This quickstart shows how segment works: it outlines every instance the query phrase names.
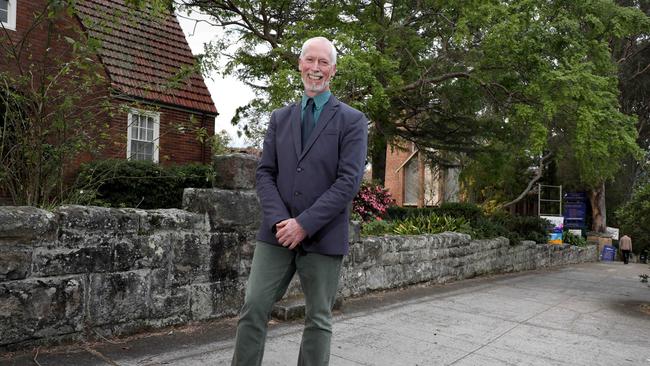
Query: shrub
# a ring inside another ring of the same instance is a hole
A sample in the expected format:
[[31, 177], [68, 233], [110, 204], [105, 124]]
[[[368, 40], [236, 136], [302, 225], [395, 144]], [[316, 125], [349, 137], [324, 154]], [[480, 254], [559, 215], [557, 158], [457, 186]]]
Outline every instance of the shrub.
[[77, 181], [78, 192], [85, 191], [81, 203], [113, 207], [136, 207], [145, 209], [164, 208], [180, 208], [182, 204], [182, 194], [184, 188], [209, 188], [214, 174], [210, 166], [195, 163], [191, 164], [165, 167], [151, 162], [119, 160], [102, 160], [88, 163], [82, 165]]
[[510, 235], [510, 231], [502, 224], [496, 221], [485, 218], [479, 218], [473, 225], [475, 233], [477, 239], [482, 239], [500, 237], [507, 237]]
[[428, 216], [435, 213], [436, 207], [423, 207], [425, 208], [408, 207], [392, 206], [387, 209], [387, 218], [390, 220], [401, 220], [405, 219], [409, 217], [420, 216]]
[[428, 215], [430, 216], [416, 216], [407, 218], [396, 222], [393, 231], [395, 234], [406, 235], [431, 234], [439, 233], [449, 231], [473, 234], [473, 231], [468, 221], [464, 218], [460, 217], [456, 218], [448, 216]]
[[420, 215], [404, 218], [406, 219], [393, 221], [380, 220], [363, 223], [361, 231], [362, 235], [378, 235], [389, 234], [408, 235], [431, 234], [439, 233], [449, 231], [466, 233], [472, 235], [473, 231], [468, 221], [463, 218], [455, 218], [447, 216], [442, 216], [432, 215], [426, 216]]
[[548, 231], [552, 226], [548, 220], [533, 216], [515, 216], [503, 211], [498, 211], [489, 216], [490, 220], [505, 227], [509, 232], [514, 233], [508, 236], [511, 240], [532, 240], [538, 243], [546, 243], [548, 239], [547, 240]]
[[377, 184], [367, 183], [363, 183], [358, 193], [353, 201], [353, 212], [359, 215], [364, 222], [372, 221], [378, 218], [384, 218], [389, 207], [395, 204], [388, 190]]
[[388, 218], [392, 220], [401, 220], [409, 217], [420, 216], [426, 216], [435, 215], [440, 216], [461, 217], [466, 219], [471, 222], [476, 222], [479, 218], [484, 217], [482, 208], [477, 205], [469, 203], [444, 203], [436, 207], [426, 207], [422, 208], [408, 207], [397, 207], [399, 206], [390, 207], [387, 211]]
[[585, 238], [580, 235], [576, 235], [567, 230], [564, 230], [563, 235], [563, 242], [570, 245], [581, 246], [586, 246], [587, 242]]
[[471, 222], [475, 222], [484, 217], [482, 208], [476, 204], [466, 203], [454, 203], [450, 202], [441, 204], [440, 206], [436, 208], [436, 214], [442, 216], [461, 217]]
[[638, 187], [634, 192], [630, 200], [617, 210], [615, 214], [620, 224], [621, 235], [626, 234], [630, 236], [633, 242], [633, 251], [636, 253], [642, 253], [646, 250], [650, 249], [650, 183]]
[[384, 220], [376, 220], [362, 223], [361, 228], [361, 234], [366, 236], [371, 235], [379, 235], [390, 234], [394, 233], [394, 229], [395, 223]]

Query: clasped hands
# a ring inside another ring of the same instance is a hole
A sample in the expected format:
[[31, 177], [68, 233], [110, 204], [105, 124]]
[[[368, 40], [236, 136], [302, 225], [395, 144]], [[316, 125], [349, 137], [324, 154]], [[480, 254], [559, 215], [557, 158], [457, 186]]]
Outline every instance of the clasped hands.
[[291, 250], [297, 247], [301, 242], [307, 235], [305, 231], [297, 221], [295, 218], [290, 218], [282, 221], [276, 224], [276, 237], [281, 245]]

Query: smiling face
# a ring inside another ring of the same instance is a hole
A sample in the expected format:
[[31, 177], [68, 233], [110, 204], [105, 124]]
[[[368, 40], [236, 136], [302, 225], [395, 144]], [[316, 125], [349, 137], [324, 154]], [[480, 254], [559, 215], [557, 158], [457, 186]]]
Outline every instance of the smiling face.
[[299, 69], [304, 86], [306, 95], [312, 97], [321, 93], [329, 89], [330, 82], [336, 71], [336, 67], [332, 60], [332, 52], [331, 45], [327, 42], [320, 40], [315, 40], [308, 44], [299, 60]]

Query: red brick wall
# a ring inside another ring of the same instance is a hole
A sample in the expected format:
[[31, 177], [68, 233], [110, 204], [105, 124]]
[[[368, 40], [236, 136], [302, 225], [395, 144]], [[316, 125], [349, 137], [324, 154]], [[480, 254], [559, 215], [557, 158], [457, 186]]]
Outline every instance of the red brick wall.
[[[19, 65], [24, 69], [31, 64], [40, 64], [37, 68], [50, 73], [62, 64], [56, 59], [65, 59], [70, 52], [70, 46], [64, 37], [76, 38], [80, 36], [81, 26], [78, 19], [63, 15], [53, 23], [54, 31], [47, 32], [47, 22], [31, 31], [35, 16], [45, 8], [46, 0], [19, 0], [17, 4], [16, 31], [8, 31], [10, 41], [15, 43], [23, 39], [25, 34], [30, 34], [26, 39], [26, 47], [20, 62], [12, 61], [7, 56], [7, 47], [8, 41], [5, 36], [0, 34], [0, 70], [12, 70], [17, 73]], [[160, 144], [159, 159], [161, 164], [182, 164], [192, 162], [210, 163], [211, 159], [209, 143], [200, 143], [196, 138], [195, 129], [204, 126], [209, 136], [214, 135], [214, 117], [195, 115], [195, 126], [190, 123], [191, 112], [181, 111], [170, 108], [139, 104], [138, 108], [160, 112]], [[82, 154], [67, 166], [67, 180], [74, 176], [80, 163], [97, 158], [126, 158], [127, 122], [127, 113], [116, 109], [111, 113], [97, 110], [94, 128], [90, 128], [85, 132], [96, 137], [95, 129], [99, 133], [106, 133], [108, 140], [102, 142], [104, 148]], [[108, 96], [108, 83], [89, 92], [87, 100], [96, 100], [97, 96]], [[0, 203], [7, 202], [0, 186]], [[117, 107], [125, 102], [113, 99], [113, 105]], [[178, 132], [177, 126], [186, 126], [185, 133]]]
[[[46, 1], [42, 0], [18, 0], [17, 4], [16, 17], [16, 31], [1, 32], [0, 40], [3, 44], [2, 53], [6, 53], [7, 49], [3, 46], [7, 44], [6, 36], [8, 35], [11, 41], [15, 43], [25, 38], [27, 42], [22, 53], [21, 64], [23, 68], [30, 64], [37, 64], [42, 63], [46, 67], [59, 64], [55, 59], [64, 58], [69, 52], [69, 46], [64, 37], [78, 37], [79, 23], [76, 19], [63, 15], [53, 21], [54, 28], [49, 32], [47, 31], [48, 21], [39, 22], [37, 27], [33, 28], [35, 16], [41, 13], [45, 7]], [[16, 70], [17, 66], [16, 61], [9, 60], [8, 54], [4, 54], [0, 59], [0, 65], [3, 69]], [[29, 37], [23, 36], [29, 32]]]
[[[191, 120], [192, 113], [153, 105], [139, 104], [130, 104], [140, 110], [158, 112], [160, 116], [159, 162], [164, 165], [173, 164], [183, 164], [192, 162], [211, 163], [209, 142], [200, 143], [197, 139], [196, 130], [201, 127], [206, 128], [209, 137], [214, 134], [214, 117], [204, 116], [194, 113], [194, 125]], [[123, 159], [127, 157], [127, 136], [128, 112], [122, 111], [109, 118], [111, 142], [100, 155], [104, 158], [116, 158]], [[180, 125], [184, 127], [182, 133], [179, 129]]]
[[397, 205], [402, 206], [404, 199], [404, 191], [403, 187], [404, 181], [404, 174], [403, 169], [397, 171], [412, 153], [411, 144], [402, 142], [400, 146], [388, 144], [386, 154], [385, 182], [385, 186], [389, 191], [395, 200]]

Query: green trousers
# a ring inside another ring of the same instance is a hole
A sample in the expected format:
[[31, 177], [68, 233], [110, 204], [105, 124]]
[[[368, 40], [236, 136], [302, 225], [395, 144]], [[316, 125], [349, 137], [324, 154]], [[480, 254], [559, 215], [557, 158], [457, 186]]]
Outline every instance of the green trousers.
[[233, 366], [252, 366], [261, 365], [263, 356], [268, 324], [274, 303], [282, 298], [293, 276], [297, 271], [305, 298], [306, 306], [305, 322], [298, 361], [299, 366], [329, 365], [332, 328], [332, 309], [336, 296], [342, 260], [342, 256], [332, 256], [294, 251], [258, 241], [254, 253], [251, 271], [247, 285], [244, 304], [241, 310], [237, 331], [235, 349], [232, 362]]

